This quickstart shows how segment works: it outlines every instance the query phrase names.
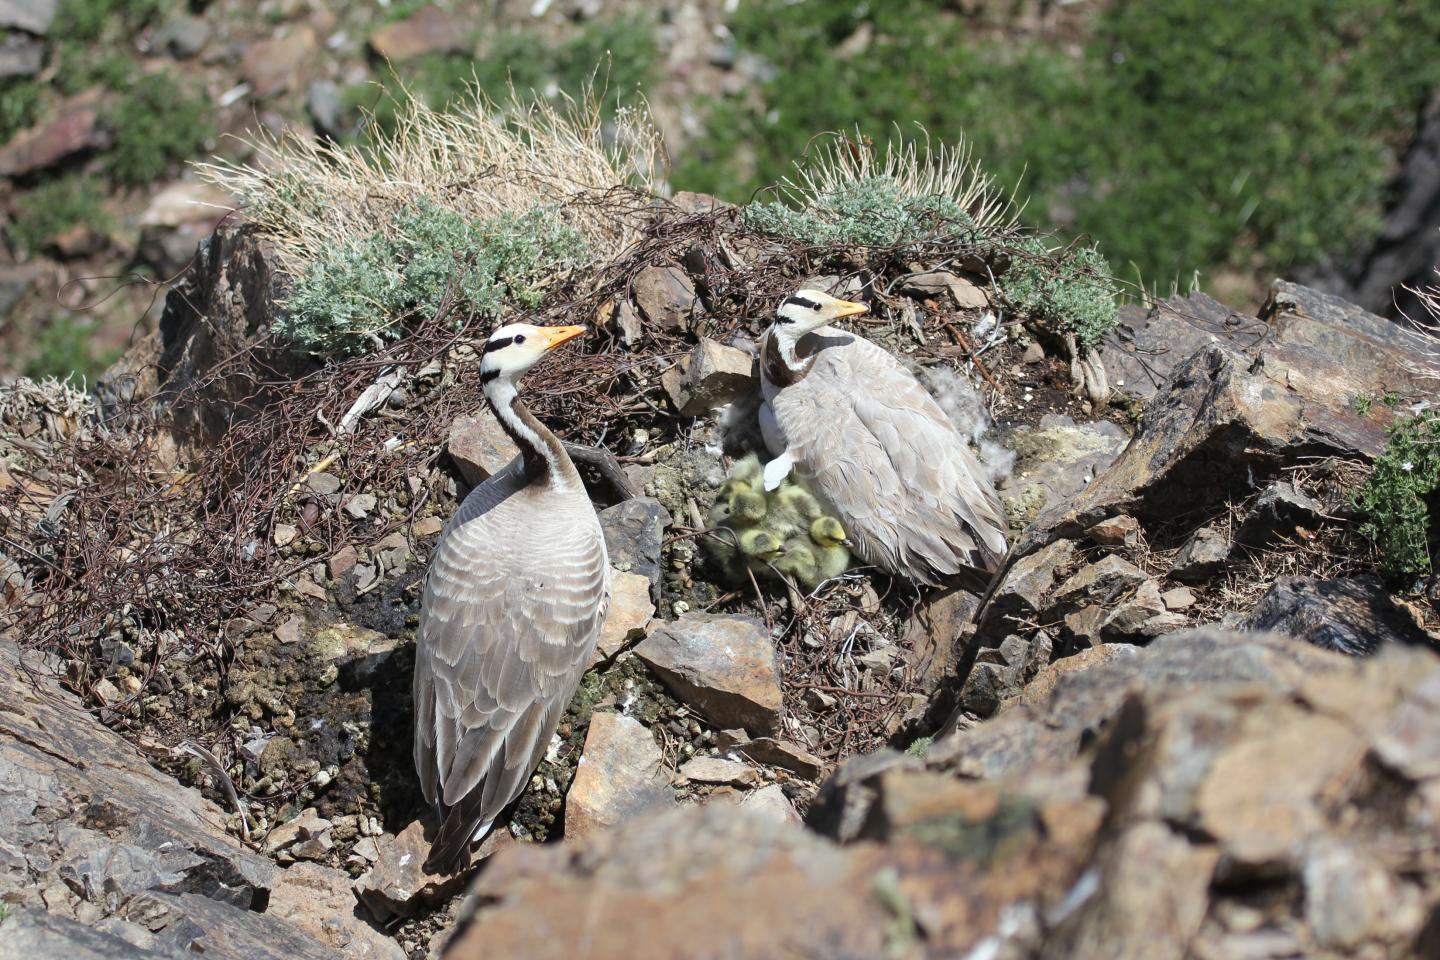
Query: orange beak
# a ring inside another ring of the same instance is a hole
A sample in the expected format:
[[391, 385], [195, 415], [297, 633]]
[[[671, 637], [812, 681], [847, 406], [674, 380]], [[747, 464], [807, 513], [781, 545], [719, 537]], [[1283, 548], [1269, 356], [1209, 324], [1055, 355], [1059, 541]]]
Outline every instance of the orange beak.
[[582, 325], [566, 326], [542, 327], [538, 328], [544, 340], [544, 347], [547, 351], [586, 333], [588, 328]]
[[837, 319], [855, 315], [863, 314], [868, 312], [868, 306], [861, 303], [840, 300], [836, 300], [834, 307], [834, 317]]

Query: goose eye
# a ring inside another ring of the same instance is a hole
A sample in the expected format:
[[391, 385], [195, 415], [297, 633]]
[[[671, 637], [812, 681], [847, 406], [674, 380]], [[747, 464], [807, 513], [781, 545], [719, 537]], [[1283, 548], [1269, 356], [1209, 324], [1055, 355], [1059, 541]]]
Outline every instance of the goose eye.
[[813, 303], [811, 306], [812, 310], [817, 312], [821, 310], [821, 305], [817, 303]]
[[525, 343], [526, 339], [525, 335], [521, 334], [517, 334], [514, 338], [513, 342], [518, 345]]

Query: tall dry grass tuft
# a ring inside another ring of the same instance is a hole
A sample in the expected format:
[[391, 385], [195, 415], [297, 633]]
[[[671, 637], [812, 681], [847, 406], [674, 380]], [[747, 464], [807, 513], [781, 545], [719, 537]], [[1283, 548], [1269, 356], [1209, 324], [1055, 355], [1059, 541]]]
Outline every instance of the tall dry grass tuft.
[[339, 145], [305, 136], [262, 135], [250, 143], [258, 156], [253, 165], [222, 161], [196, 165], [200, 175], [241, 199], [244, 215], [263, 229], [275, 243], [287, 269], [295, 273], [327, 252], [386, 229], [398, 211], [425, 199], [475, 220], [519, 213], [543, 206], [558, 206], [565, 223], [581, 233], [598, 260], [616, 255], [638, 237], [644, 203], [659, 180], [662, 152], [660, 137], [644, 107], [623, 108], [612, 118], [602, 119], [597, 99], [590, 93], [556, 104], [534, 95], [524, 97], [511, 88], [507, 99], [497, 105], [476, 88], [468, 101], [446, 112], [435, 111], [403, 90], [399, 95], [395, 135], [369, 144]]
[[[1410, 326], [1422, 339], [1423, 344], [1411, 366], [1413, 372], [1426, 379], [1440, 380], [1440, 280], [1433, 284], [1418, 288], [1407, 288], [1419, 298], [1425, 313], [1424, 317], [1405, 317]], [[1435, 271], [1440, 278], [1440, 266]]]

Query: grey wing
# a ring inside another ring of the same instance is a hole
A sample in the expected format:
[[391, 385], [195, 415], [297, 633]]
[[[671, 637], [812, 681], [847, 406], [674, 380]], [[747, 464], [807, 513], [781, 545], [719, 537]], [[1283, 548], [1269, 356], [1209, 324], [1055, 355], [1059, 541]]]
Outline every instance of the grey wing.
[[546, 524], [546, 529], [568, 529], [569, 535], [545, 537], [527, 511], [475, 507], [467, 500], [438, 545], [425, 586], [414, 683], [416, 725], [414, 755], [424, 795], [444, 818], [426, 864], [443, 873], [457, 869], [470, 844], [521, 791], [540, 758], [593, 653], [608, 595], [608, 562], [593, 511], [569, 523]]
[[964, 568], [993, 569], [1004, 555], [1006, 522], [1002, 506], [963, 437], [913, 375], [880, 347], [858, 337], [844, 349], [822, 351], [812, 372], [798, 385], [807, 385], [809, 395], [803, 404], [786, 405], [783, 418], [787, 440], [821, 491], [847, 521], [862, 558], [926, 582], [957, 573]]

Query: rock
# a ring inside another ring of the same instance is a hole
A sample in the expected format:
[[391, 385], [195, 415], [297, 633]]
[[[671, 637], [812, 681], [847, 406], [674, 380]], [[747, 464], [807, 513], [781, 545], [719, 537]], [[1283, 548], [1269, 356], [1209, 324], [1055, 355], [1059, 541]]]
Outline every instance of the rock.
[[[394, 837], [384, 836], [377, 841], [378, 857], [375, 865], [353, 884], [354, 894], [377, 921], [386, 922], [392, 917], [413, 917], [426, 915], [437, 904], [442, 903], [464, 888], [469, 877], [464, 873], [453, 876], [429, 874], [422, 869], [430, 847], [422, 822], [414, 821]], [[508, 836], [508, 831], [498, 830], [491, 833], [491, 838]], [[493, 844], [488, 837], [481, 849]]]
[[1194, 594], [1186, 587], [1177, 587], [1161, 593], [1161, 601], [1167, 610], [1176, 611], [1186, 609], [1194, 605], [1196, 601]]
[[1169, 572], [1170, 577], [1185, 583], [1201, 583], [1209, 579], [1223, 567], [1230, 553], [1231, 544], [1226, 534], [1217, 527], [1207, 526], [1196, 530], [1182, 547], [1175, 559]]
[[975, 664], [965, 679], [958, 702], [959, 709], [979, 718], [992, 716], [1005, 701], [1017, 696], [1041, 665], [1049, 661], [1054, 644], [1048, 632], [1041, 630], [1025, 636], [1008, 634], [997, 647], [978, 650]]
[[674, 806], [675, 802], [661, 758], [660, 750], [649, 730], [637, 721], [620, 713], [598, 712], [592, 715], [580, 761], [566, 797], [564, 827], [566, 839], [578, 838], [634, 818], [643, 813]]
[[741, 787], [757, 785], [760, 780], [759, 772], [747, 764], [718, 757], [695, 757], [683, 763], [678, 772], [679, 780], [695, 783], [728, 785]]
[[452, 423], [447, 439], [447, 451], [467, 484], [473, 487], [497, 473], [519, 455], [518, 449], [487, 406], [474, 415], [461, 415]]
[[884, 771], [894, 768], [919, 769], [922, 764], [911, 756], [889, 748], [883, 748], [873, 753], [854, 756], [844, 759], [828, 779], [824, 781], [808, 813], [807, 825], [818, 833], [840, 842], [850, 842], [858, 838], [878, 794], [877, 779]]
[[1004, 635], [1027, 621], [1036, 622], [1057, 579], [1074, 562], [1077, 551], [1075, 544], [1068, 540], [1057, 540], [1018, 560], [1010, 566], [986, 609], [980, 633]]
[[176, 59], [188, 59], [197, 55], [201, 52], [210, 39], [211, 31], [209, 24], [202, 17], [183, 15], [174, 18], [163, 25], [152, 37], [150, 43], [151, 50], [161, 52]]
[[442, 532], [445, 522], [438, 517], [430, 516], [417, 520], [412, 528], [413, 534], [418, 538], [426, 538], [435, 536]]
[[670, 201], [680, 212], [690, 216], [722, 212], [735, 209], [734, 205], [707, 194], [688, 191], [677, 191]]
[[1301, 871], [1305, 893], [1304, 915], [1319, 946], [1335, 950], [1354, 950], [1369, 941], [1385, 941], [1423, 923], [1422, 908], [1414, 891], [1391, 875], [1384, 866], [1365, 852], [1331, 838], [1321, 838], [1307, 850]]
[[306, 841], [317, 838], [331, 829], [330, 821], [320, 817], [314, 808], [306, 808], [295, 818], [272, 828], [265, 838], [263, 848], [266, 853], [272, 854], [289, 848]]
[[799, 827], [803, 822], [797, 811], [779, 784], [771, 784], [739, 796], [739, 805], [747, 811], [775, 823], [787, 824]]
[[279, 873], [267, 909], [268, 913], [286, 921], [328, 946], [349, 956], [371, 960], [404, 960], [405, 956], [396, 941], [371, 924], [356, 901], [351, 878], [343, 871], [310, 863], [298, 863]]
[[666, 372], [662, 382], [676, 409], [684, 416], [700, 416], [743, 395], [755, 392], [758, 388], [758, 379], [751, 374], [754, 362], [751, 356], [743, 351], [703, 337], [688, 357]]
[[63, 102], [47, 113], [48, 120], [42, 125], [18, 133], [0, 149], [0, 176], [15, 177], [45, 169], [76, 153], [103, 148], [111, 142], [112, 137], [101, 121], [99, 91], [89, 91]]
[[651, 585], [651, 598], [657, 605], [662, 598], [661, 588], [663, 573], [661, 554], [664, 532], [671, 522], [670, 514], [658, 501], [650, 497], [634, 497], [598, 512], [598, 516], [605, 539], [610, 563], [615, 570], [634, 573], [647, 577]]
[[596, 660], [613, 658], [631, 642], [641, 637], [655, 612], [655, 606], [650, 597], [651, 582], [647, 577], [635, 573], [612, 571], [609, 605], [596, 648]]
[[302, 631], [305, 625], [304, 618], [298, 614], [290, 617], [283, 623], [275, 629], [274, 634], [277, 640], [283, 644], [292, 644], [300, 642], [303, 637]]
[[1138, 521], [1131, 517], [1123, 515], [1102, 520], [1091, 526], [1086, 532], [1086, 536], [1097, 545], [1111, 547], [1134, 547], [1141, 541], [1142, 531]]
[[1235, 539], [1237, 543], [1255, 549], [1263, 548], [1278, 542], [1295, 541], [1297, 525], [1312, 529], [1321, 522], [1324, 509], [1319, 503], [1295, 489], [1294, 485], [1287, 481], [1276, 481], [1268, 486], [1250, 507], [1242, 520]]
[[1134, 306], [1122, 308], [1118, 332], [1125, 349], [1105, 351], [1105, 365], [1110, 384], [1143, 401], [1149, 401], [1160, 391], [1176, 366], [1183, 363], [1201, 349], [1212, 346], [1238, 358], [1264, 340], [1266, 332], [1257, 318], [1232, 310], [1205, 294], [1196, 293], [1183, 297], [1174, 297], [1159, 301], [1149, 310]]
[[1126, 444], [1127, 437], [1120, 427], [1105, 421], [1077, 425], [1070, 417], [1046, 414], [1037, 426], [1017, 428], [1004, 435], [1004, 444], [1016, 453], [1013, 472], [1000, 483], [999, 491], [1012, 524], [1021, 527], [1048, 509], [1055, 508], [1084, 491], [1093, 478], [1104, 472], [1116, 459]]
[[756, 735], [768, 735], [778, 731], [782, 701], [779, 658], [773, 643], [760, 622], [746, 616], [687, 613], [676, 622], [661, 624], [633, 649], [636, 655], [654, 671], [677, 698], [690, 705], [720, 727], [738, 726]]
[[314, 55], [317, 42], [314, 30], [304, 24], [291, 29], [284, 37], [256, 42], [246, 49], [241, 66], [242, 77], [250, 86], [251, 95], [256, 98], [265, 98], [298, 88], [301, 74], [307, 69]]
[[922, 298], [943, 296], [948, 293], [957, 307], [964, 309], [981, 309], [989, 306], [989, 300], [984, 290], [972, 282], [948, 271], [936, 270], [908, 275], [902, 282], [901, 289], [904, 293]]
[[142, 227], [177, 227], [192, 223], [206, 224], [207, 231], [237, 207], [235, 199], [229, 194], [211, 185], [187, 181], [180, 181], [167, 186], [152, 196], [138, 221]]
[[768, 737], [762, 737], [750, 740], [737, 748], [738, 752], [755, 762], [787, 770], [809, 780], [818, 780], [824, 768], [824, 762], [799, 746], [786, 741]]
[[427, 5], [420, 8], [404, 20], [386, 25], [372, 32], [367, 40], [371, 48], [382, 58], [396, 63], [424, 54], [462, 51], [467, 49], [466, 32], [445, 11], [434, 5]]
[[697, 302], [693, 284], [688, 276], [680, 267], [672, 265], [651, 265], [642, 269], [635, 275], [632, 288], [634, 301], [645, 320], [668, 331], [685, 331], [690, 329], [694, 310]]
[[339, 86], [330, 80], [322, 79], [311, 82], [306, 99], [307, 110], [317, 130], [334, 139], [343, 135], [344, 103]]
[[29, 77], [39, 73], [44, 61], [44, 47], [42, 43], [18, 34], [10, 34], [0, 45], [0, 78], [9, 77]]
[[1185, 617], [1169, 613], [1162, 598], [1158, 582], [1154, 580], [1146, 580], [1136, 591], [1133, 596], [1119, 604], [1107, 614], [1101, 625], [1101, 636], [1108, 641], [1143, 642], [1160, 634], [1184, 626], [1187, 622]]
[[1369, 577], [1323, 579], [1302, 577], [1282, 577], [1275, 582], [1240, 624], [1240, 628], [1282, 633], [1325, 649], [1356, 656], [1368, 656], [1387, 643], [1414, 644], [1434, 646], [1435, 642], [1405, 609], [1396, 604], [1382, 584]]
[[0, 28], [24, 30], [29, 33], [43, 36], [47, 34], [59, 6], [59, 0], [0, 0]]
[[355, 568], [359, 558], [358, 552], [352, 544], [345, 544], [327, 560], [327, 568], [331, 579], [339, 579]]
[[347, 495], [341, 499], [341, 508], [353, 519], [360, 520], [369, 515], [378, 505], [378, 500], [373, 494], [365, 493]]
[[[1051, 600], [1050, 610], [1075, 605], [1082, 600], [1104, 605], [1112, 603], [1122, 594], [1146, 582], [1147, 576], [1136, 566], [1118, 555], [1110, 554], [1098, 561], [1084, 566], [1056, 589]], [[1159, 606], [1158, 589], [1154, 593], [1154, 602]]]

